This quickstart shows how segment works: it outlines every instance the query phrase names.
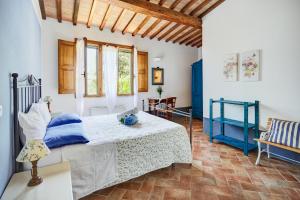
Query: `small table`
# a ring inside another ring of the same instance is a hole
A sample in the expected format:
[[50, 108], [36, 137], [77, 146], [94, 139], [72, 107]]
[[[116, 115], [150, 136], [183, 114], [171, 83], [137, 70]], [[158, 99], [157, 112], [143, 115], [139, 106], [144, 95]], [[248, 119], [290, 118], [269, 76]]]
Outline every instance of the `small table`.
[[[149, 112], [162, 117], [169, 119], [171, 118], [170, 113], [171, 112], [172, 112], [171, 108], [175, 108], [176, 98], [177, 97], [168, 97], [166, 98], [158, 98], [160, 99], [154, 98], [148, 98], [148, 106]], [[166, 108], [156, 108], [156, 106], [160, 103], [167, 105], [164, 107]]]
[[73, 200], [72, 188], [70, 168], [69, 162], [64, 162], [62, 163], [53, 165], [41, 168], [38, 168], [38, 174], [43, 178], [43, 182], [39, 185], [31, 187], [28, 187], [27, 184], [31, 177], [30, 171], [26, 171], [14, 174], [11, 179], [1, 199], [4, 200], [54, 200], [52, 199], [59, 200]]

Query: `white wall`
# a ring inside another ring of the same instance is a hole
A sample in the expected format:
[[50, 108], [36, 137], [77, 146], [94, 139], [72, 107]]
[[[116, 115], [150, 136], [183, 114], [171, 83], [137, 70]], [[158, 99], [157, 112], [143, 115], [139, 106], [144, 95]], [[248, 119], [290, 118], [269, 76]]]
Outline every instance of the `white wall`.
[[[58, 84], [57, 59], [58, 39], [69, 40], [74, 40], [74, 38], [79, 38], [86, 37], [91, 40], [102, 41], [128, 45], [135, 45], [139, 51], [147, 51], [149, 54], [149, 93], [139, 93], [139, 102], [141, 107], [141, 100], [150, 97], [157, 97], [156, 88], [158, 86], [152, 86], [151, 68], [157, 65], [153, 60], [154, 57], [162, 57], [162, 61], [158, 64], [165, 69], [165, 84], [163, 87], [164, 91], [163, 96], [174, 96], [178, 97], [177, 102], [177, 107], [190, 106], [191, 104], [191, 69], [190, 65], [197, 60], [197, 49], [161, 41], [145, 39], [139, 37], [133, 37], [127, 34], [125, 36], [120, 33], [116, 33], [112, 34], [109, 30], [100, 31], [97, 27], [94, 27], [89, 29], [82, 25], [73, 26], [72, 24], [67, 22], [59, 23], [56, 20], [48, 19], [42, 22], [43, 60], [43, 81], [44, 95], [49, 95], [53, 98], [52, 109], [55, 112], [61, 111], [66, 112], [75, 112], [75, 106], [74, 95], [58, 95]], [[104, 98], [86, 98], [86, 113], [89, 107], [105, 105]], [[133, 106], [133, 102], [132, 97], [118, 97], [118, 104], [123, 104], [128, 108]]]
[[198, 50], [198, 60], [202, 59], [202, 48], [201, 46]]
[[[202, 52], [204, 63], [204, 116], [209, 117], [209, 98], [218, 98], [222, 97], [235, 100], [246, 100], [250, 101], [259, 100], [261, 103], [260, 115], [261, 119], [261, 125], [265, 125], [266, 118], [270, 116], [300, 121], [300, 67], [299, 63], [300, 53], [300, 0], [227, 0], [216, 9], [203, 19], [203, 43]], [[222, 70], [224, 55], [228, 53], [241, 52], [255, 49], [260, 49], [262, 58], [261, 81], [257, 82], [223, 82]], [[230, 116], [240, 118], [242, 114], [241, 110], [229, 108], [224, 112]]]

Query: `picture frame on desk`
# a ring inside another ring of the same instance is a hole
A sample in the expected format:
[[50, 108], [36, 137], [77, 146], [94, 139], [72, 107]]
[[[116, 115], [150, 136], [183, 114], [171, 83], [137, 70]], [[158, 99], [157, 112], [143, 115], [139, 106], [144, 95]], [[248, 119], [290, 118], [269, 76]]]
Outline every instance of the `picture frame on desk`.
[[152, 68], [152, 85], [164, 85], [164, 70], [163, 68], [155, 67], [157, 68]]

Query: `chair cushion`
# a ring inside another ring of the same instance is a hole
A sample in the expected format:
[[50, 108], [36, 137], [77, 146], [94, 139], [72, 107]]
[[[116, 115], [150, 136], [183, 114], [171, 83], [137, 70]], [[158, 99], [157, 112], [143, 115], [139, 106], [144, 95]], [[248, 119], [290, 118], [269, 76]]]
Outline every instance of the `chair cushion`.
[[273, 119], [271, 125], [270, 132], [270, 136], [268, 140], [270, 142], [276, 143], [292, 147], [296, 148], [300, 148], [300, 124], [299, 122], [285, 121], [286, 120]]

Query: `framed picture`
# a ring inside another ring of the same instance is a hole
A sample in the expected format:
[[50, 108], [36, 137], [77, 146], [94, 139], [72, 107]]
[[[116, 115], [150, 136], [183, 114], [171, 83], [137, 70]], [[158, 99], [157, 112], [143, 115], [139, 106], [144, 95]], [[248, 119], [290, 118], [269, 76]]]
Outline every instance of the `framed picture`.
[[164, 69], [158, 67], [156, 68], [152, 68], [152, 85], [164, 85]]
[[223, 73], [224, 81], [237, 81], [238, 67], [238, 54], [234, 53], [235, 54], [226, 54], [225, 57], [224, 62]]
[[240, 57], [241, 61], [240, 70], [240, 80], [243, 81], [259, 81], [260, 77], [260, 51], [258, 50], [253, 50], [247, 52], [241, 53]]

